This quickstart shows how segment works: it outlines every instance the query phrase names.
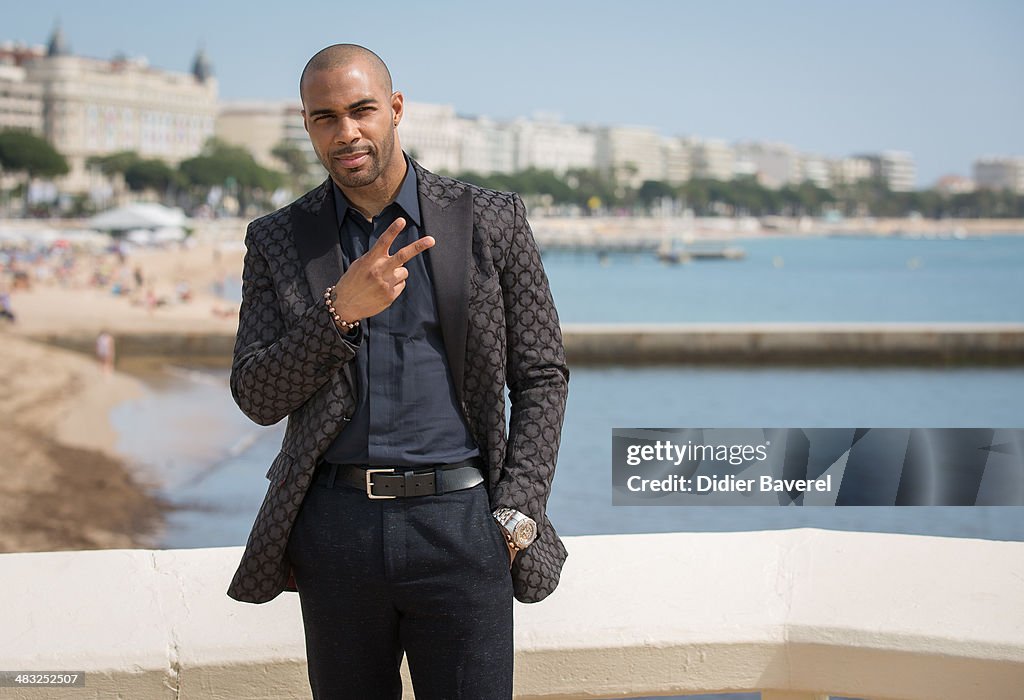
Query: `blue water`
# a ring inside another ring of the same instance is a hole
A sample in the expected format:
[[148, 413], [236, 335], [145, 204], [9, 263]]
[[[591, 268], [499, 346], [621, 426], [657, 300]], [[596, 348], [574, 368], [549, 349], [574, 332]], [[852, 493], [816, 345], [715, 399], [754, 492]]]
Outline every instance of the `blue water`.
[[[716, 531], [808, 527], [1024, 540], [1024, 507], [946, 508], [931, 507], [897, 508], [628, 507], [611, 505], [611, 430], [615, 427], [1021, 427], [1024, 423], [1024, 368], [905, 369], [663, 367], [647, 369], [578, 369], [573, 372], [561, 451], [548, 512], [559, 532], [566, 535], [684, 531]], [[151, 466], [164, 482], [167, 497], [186, 508], [171, 514], [162, 547], [196, 547], [243, 544], [267, 485], [263, 476], [280, 443], [284, 425], [263, 429], [250, 423], [234, 406], [227, 390], [225, 373], [193, 372], [116, 409], [112, 419], [121, 436], [120, 450]]]
[[1024, 321], [1024, 236], [1002, 236], [983, 239], [951, 240], [835, 238], [762, 238], [731, 243], [746, 250], [745, 260], [697, 261], [681, 265], [660, 264], [651, 254], [610, 256], [603, 266], [594, 254], [549, 253], [543, 258], [562, 322], [689, 322], [824, 321], [875, 322], [904, 321]]
[[[816, 508], [612, 507], [611, 502], [611, 429], [617, 427], [1024, 427], [1024, 367], [983, 368], [703, 367], [613, 368], [573, 368], [562, 446], [548, 514], [564, 535], [783, 528], [800, 526], [1024, 540], [1024, 508]], [[738, 242], [748, 255], [741, 261], [702, 261], [676, 266], [662, 265], [649, 256], [610, 256], [603, 265], [595, 255], [548, 254], [544, 260], [563, 322], [817, 321], [1024, 321], [1024, 235], [964, 240], [854, 239], [761, 239]], [[121, 450], [152, 470], [165, 485], [166, 496], [183, 508], [170, 516], [164, 547], [196, 547], [242, 544], [267, 487], [263, 476], [281, 441], [283, 425], [262, 429], [249, 422], [231, 402], [225, 373], [172, 368], [150, 393], [115, 410], [112, 418], [121, 436]]]
[[[611, 255], [602, 263], [594, 253], [547, 253], [544, 260], [562, 323], [820, 321], [875, 322], [902, 321], [1024, 321], [1024, 235], [955, 240], [884, 238], [760, 238], [729, 243], [745, 250], [746, 258], [736, 261], [696, 261], [681, 265], [659, 263], [652, 254]], [[237, 281], [227, 295], [236, 300], [241, 297]]]

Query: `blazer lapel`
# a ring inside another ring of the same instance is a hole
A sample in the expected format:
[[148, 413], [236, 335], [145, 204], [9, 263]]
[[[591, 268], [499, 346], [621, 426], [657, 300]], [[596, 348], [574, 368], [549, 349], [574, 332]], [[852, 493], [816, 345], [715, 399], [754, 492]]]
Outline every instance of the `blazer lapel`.
[[430, 196], [430, 190], [424, 180], [431, 175], [418, 168], [418, 178], [423, 234], [435, 237], [436, 244], [425, 253], [432, 277], [442, 334], [458, 400], [462, 404], [468, 325], [468, 306], [472, 250], [473, 214], [471, 193], [465, 188], [443, 206]]
[[318, 301], [326, 288], [336, 283], [347, 265], [342, 252], [338, 231], [338, 223], [334, 205], [333, 190], [329, 178], [310, 199], [308, 206], [296, 208], [294, 225], [292, 231], [298, 254], [314, 298]]

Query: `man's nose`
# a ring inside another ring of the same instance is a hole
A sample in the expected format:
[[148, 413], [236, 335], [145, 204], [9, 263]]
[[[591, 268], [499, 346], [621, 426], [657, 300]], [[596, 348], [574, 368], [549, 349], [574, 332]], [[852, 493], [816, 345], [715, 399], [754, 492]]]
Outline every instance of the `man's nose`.
[[335, 142], [342, 144], [348, 144], [358, 140], [360, 134], [356, 120], [346, 117], [342, 117], [338, 122], [338, 127], [335, 136]]

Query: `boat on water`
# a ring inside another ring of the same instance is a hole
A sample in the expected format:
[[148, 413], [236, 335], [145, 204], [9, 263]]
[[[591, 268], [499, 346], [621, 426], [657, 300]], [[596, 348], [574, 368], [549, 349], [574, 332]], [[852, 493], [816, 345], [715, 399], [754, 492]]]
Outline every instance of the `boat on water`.
[[680, 249], [665, 247], [659, 249], [656, 253], [658, 260], [670, 264], [676, 264], [699, 260], [739, 260], [746, 257], [745, 249], [735, 246], [727, 246], [691, 245]]

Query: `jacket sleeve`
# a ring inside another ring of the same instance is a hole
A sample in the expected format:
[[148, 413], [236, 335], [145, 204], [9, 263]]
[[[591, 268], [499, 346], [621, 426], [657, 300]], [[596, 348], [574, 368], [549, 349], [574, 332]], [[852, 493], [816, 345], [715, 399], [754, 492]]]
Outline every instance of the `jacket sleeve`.
[[261, 425], [271, 425], [286, 417], [307, 401], [344, 364], [354, 358], [357, 346], [343, 339], [323, 303], [313, 303], [303, 310], [288, 317], [284, 315], [286, 306], [280, 298], [271, 267], [254, 234], [254, 222], [247, 231], [242, 284], [242, 297], [229, 386], [236, 403], [249, 418]]
[[507, 381], [511, 406], [507, 452], [502, 476], [495, 488], [493, 505], [514, 508], [534, 518], [541, 528], [546, 520], [544, 515], [554, 473], [567, 397], [569, 372], [565, 360], [561, 332], [549, 285], [533, 235], [526, 218], [525, 207], [518, 195], [513, 195], [514, 218], [512, 236], [500, 275], [505, 311], [507, 350]]

